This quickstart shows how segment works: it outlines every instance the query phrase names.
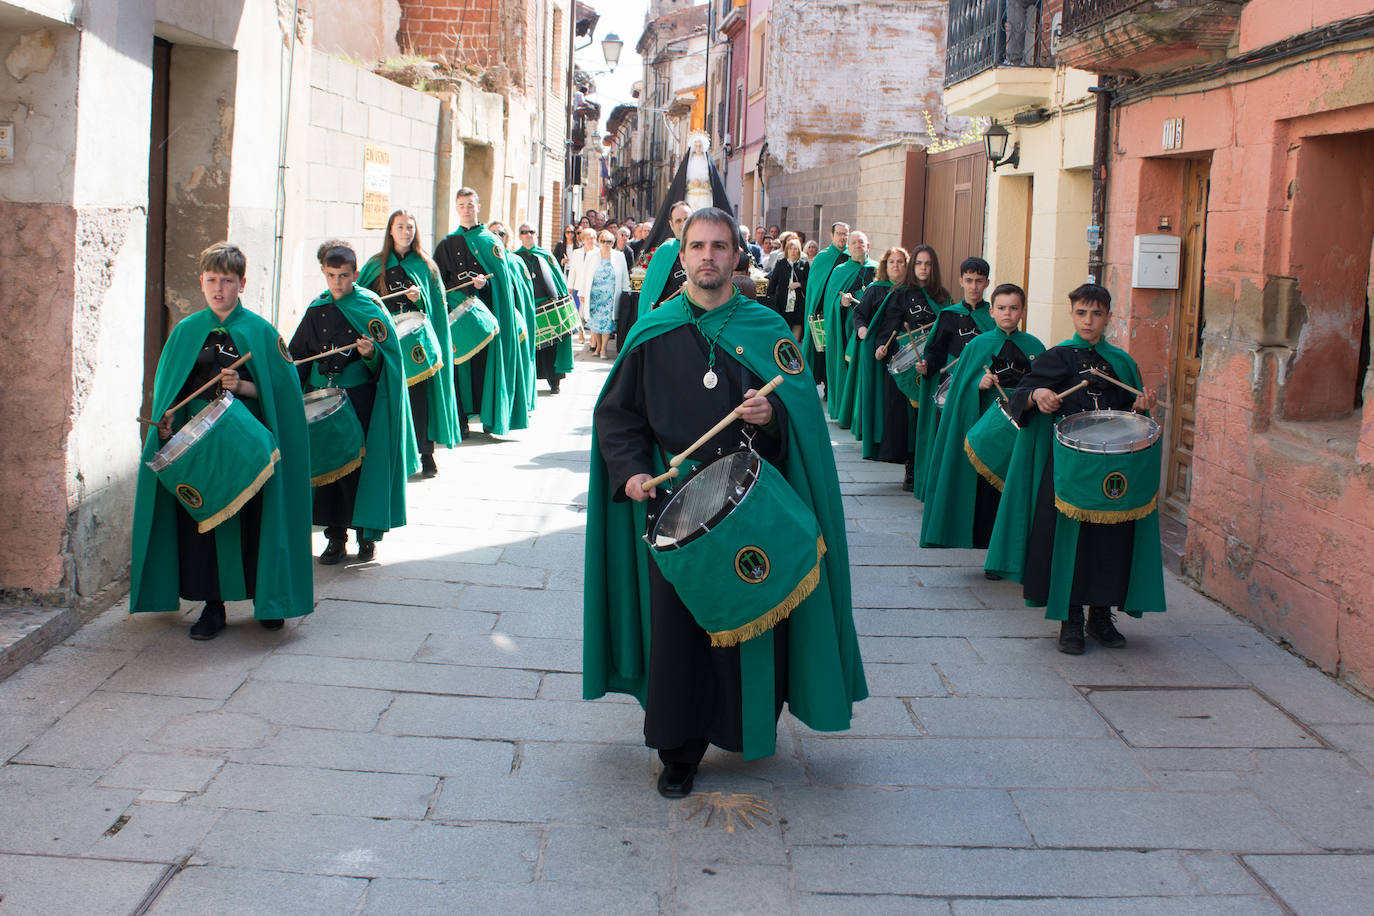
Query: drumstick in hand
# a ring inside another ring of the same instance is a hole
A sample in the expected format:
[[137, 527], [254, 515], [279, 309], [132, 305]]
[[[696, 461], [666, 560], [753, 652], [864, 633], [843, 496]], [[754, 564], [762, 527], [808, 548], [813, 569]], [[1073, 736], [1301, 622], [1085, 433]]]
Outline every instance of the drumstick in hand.
[[982, 368], [989, 374], [993, 376], [993, 383], [1001, 399], [1009, 402], [1009, 399], [1000, 384], [1000, 382], [996, 374], [992, 371], [988, 365], [986, 365]]
[[[219, 375], [217, 375], [182, 400], [167, 410], [173, 413], [193, 400], [219, 382]], [[249, 351], [223, 369], [236, 369], [252, 357]], [[137, 419], [141, 424], [155, 426], [159, 422], [139, 416]]]
[[[679, 475], [679, 467], [691, 454], [724, 429], [739, 416], [739, 408], [735, 408], [686, 449], [671, 459], [668, 471], [642, 484], [643, 491], [647, 491]], [[783, 381], [783, 376], [778, 375], [756, 392], [755, 397], [765, 397], [773, 392]]]
[[1057, 393], [1057, 397], [1061, 399], [1085, 387], [1090, 383], [1086, 379], [1079, 382], [1070, 388], [1062, 392]]
[[356, 347], [357, 343], [351, 343], [314, 355], [293, 361], [293, 365], [299, 365], [307, 363], [329, 356], [348, 351]]
[[[479, 277], [474, 277], [470, 279], [445, 290], [445, 293], [456, 291], [464, 288], [473, 284]], [[494, 276], [491, 272], [481, 276], [480, 279], [490, 279]]]

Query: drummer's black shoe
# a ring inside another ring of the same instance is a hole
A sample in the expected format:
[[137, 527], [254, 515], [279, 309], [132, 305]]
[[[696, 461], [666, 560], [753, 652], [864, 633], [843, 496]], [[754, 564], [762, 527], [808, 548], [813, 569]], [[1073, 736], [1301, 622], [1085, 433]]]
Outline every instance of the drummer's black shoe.
[[325, 549], [319, 557], [319, 561], [321, 565], [335, 565], [339, 563], [345, 555], [346, 541], [342, 539], [330, 538]]
[[550, 382], [550, 393], [555, 395], [560, 393], [560, 382], [556, 380]]
[[1083, 654], [1085, 647], [1083, 610], [1081, 606], [1070, 606], [1068, 619], [1061, 623], [1061, 629], [1058, 641], [1058, 650], [1063, 653], [1074, 655]]
[[1001, 581], [1004, 577], [996, 573], [985, 570], [984, 577], [990, 581]]
[[657, 790], [663, 797], [673, 799], [686, 797], [691, 793], [695, 775], [698, 769], [697, 765], [680, 762], [671, 762], [665, 764], [658, 777], [657, 784]]
[[912, 492], [914, 489], [914, 459], [908, 459], [905, 465], [904, 475], [902, 485], [903, 491]]
[[1090, 607], [1086, 629], [1087, 634], [1093, 637], [1098, 643], [1108, 648], [1123, 648], [1126, 644], [1126, 638], [1114, 627], [1114, 615], [1109, 607]]
[[437, 476], [438, 472], [437, 465], [432, 454], [421, 455], [421, 469], [420, 476], [426, 478], [431, 478]]
[[360, 540], [357, 558], [359, 562], [368, 562], [374, 559], [376, 550], [376, 542], [371, 540]]
[[258, 621], [259, 625], [264, 629], [271, 631], [281, 630], [284, 626], [284, 619], [279, 618], [277, 619], [262, 619]]
[[192, 625], [189, 635], [192, 640], [209, 640], [215, 638], [226, 626], [226, 612], [223, 602], [207, 602], [198, 621]]

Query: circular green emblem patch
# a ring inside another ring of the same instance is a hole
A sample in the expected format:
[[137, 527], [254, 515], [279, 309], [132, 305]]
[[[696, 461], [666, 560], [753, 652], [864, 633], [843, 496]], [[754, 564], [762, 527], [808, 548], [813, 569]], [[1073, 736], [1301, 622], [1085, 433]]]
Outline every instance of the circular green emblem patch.
[[188, 508], [197, 509], [203, 505], [203, 500], [200, 494], [194, 487], [184, 483], [177, 485], [175, 491], [177, 496]]
[[1102, 485], [1103, 493], [1108, 499], [1115, 500], [1121, 499], [1128, 490], [1128, 480], [1125, 474], [1119, 471], [1115, 471], [1105, 476]]
[[800, 374], [805, 368], [801, 350], [793, 339], [789, 337], [781, 339], [775, 344], [774, 353], [775, 362], [782, 371], [792, 375]]
[[380, 318], [374, 318], [369, 321], [367, 326], [370, 335], [379, 343], [385, 341], [389, 335], [385, 324]]
[[770, 571], [770, 564], [767, 556], [761, 548], [754, 546], [747, 546], [740, 549], [737, 553], [734, 563], [737, 574], [743, 581], [752, 584], [762, 583], [768, 576]]
[[410, 357], [412, 362], [423, 365], [426, 362], [424, 348], [420, 345], [415, 345], [410, 352]]

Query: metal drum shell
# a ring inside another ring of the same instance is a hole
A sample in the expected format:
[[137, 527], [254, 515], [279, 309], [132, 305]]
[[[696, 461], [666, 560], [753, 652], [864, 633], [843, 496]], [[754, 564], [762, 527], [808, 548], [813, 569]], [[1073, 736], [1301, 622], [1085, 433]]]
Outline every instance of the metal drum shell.
[[[1103, 409], [1081, 412], [1063, 417], [1055, 423], [1054, 430], [1056, 439], [1065, 446], [1081, 452], [1100, 454], [1125, 454], [1144, 450], [1159, 440], [1162, 434], [1162, 427], [1150, 417], [1129, 411]], [[1141, 430], [1137, 437], [1102, 441], [1099, 436], [1096, 440], [1077, 434], [1079, 430], [1097, 428], [1108, 422], [1134, 426]]]

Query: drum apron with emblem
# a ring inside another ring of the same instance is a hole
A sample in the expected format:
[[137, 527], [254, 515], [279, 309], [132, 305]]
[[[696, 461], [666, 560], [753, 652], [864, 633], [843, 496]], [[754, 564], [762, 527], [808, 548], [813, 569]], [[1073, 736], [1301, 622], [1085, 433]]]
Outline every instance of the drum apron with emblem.
[[304, 394], [305, 413], [307, 418], [310, 447], [311, 486], [323, 486], [342, 478], [359, 467], [365, 454], [365, 439], [361, 423], [345, 390], [337, 388], [323, 388]]
[[568, 335], [577, 327], [578, 319], [576, 307], [568, 295], [548, 300], [536, 306], [535, 315], [536, 328], [535, 337], [535, 345], [537, 349], [544, 349], [554, 345], [561, 338]]
[[490, 343], [499, 334], [499, 322], [478, 296], [466, 296], [449, 311], [449, 317], [454, 363], [460, 364], [470, 359]]
[[920, 354], [918, 348], [905, 342], [888, 361], [887, 369], [899, 391], [914, 403], [919, 396], [919, 390], [922, 376], [915, 368], [916, 363], [920, 361]]
[[200, 533], [207, 532], [234, 515], [257, 493], [274, 472], [275, 463], [280, 457], [275, 437], [233, 393], [225, 392], [196, 413], [147, 463], [162, 485], [175, 496], [196, 524]]
[[404, 360], [408, 387], [425, 380], [439, 371], [442, 365], [442, 358], [437, 337], [426, 316], [422, 312], [409, 311], [396, 314], [394, 318], [399, 344]]
[[1161, 426], [1150, 418], [1133, 412], [1116, 410], [1093, 410], [1066, 416], [1055, 423], [1053, 448], [1055, 505], [1060, 512], [1080, 521], [1108, 524], [1137, 520], [1155, 512], [1161, 464]]
[[820, 560], [826, 550], [815, 516], [790, 487], [781, 472], [752, 451], [731, 452], [699, 468], [672, 492], [645, 535], [656, 565], [700, 626], [710, 634], [712, 646], [731, 646], [761, 634], [786, 617], [816, 588], [820, 579]]
[[999, 491], [1003, 491], [1005, 479], [1020, 426], [1007, 412], [1005, 402], [999, 400], [988, 408], [980, 418], [970, 429], [965, 438], [964, 450], [977, 473]]

